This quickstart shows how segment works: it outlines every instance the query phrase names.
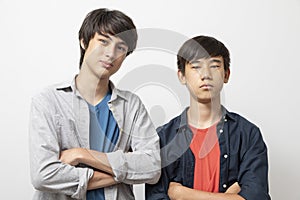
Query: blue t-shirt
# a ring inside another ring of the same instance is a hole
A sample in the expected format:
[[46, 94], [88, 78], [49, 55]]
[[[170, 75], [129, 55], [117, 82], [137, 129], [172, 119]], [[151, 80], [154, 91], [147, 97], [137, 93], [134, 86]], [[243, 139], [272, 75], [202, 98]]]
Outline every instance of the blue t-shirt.
[[[119, 137], [119, 129], [117, 124], [108, 106], [108, 102], [111, 98], [111, 91], [109, 91], [101, 102], [95, 106], [89, 104], [90, 118], [90, 139], [89, 137], [90, 145], [90, 149], [95, 150], [101, 152], [112, 152]], [[105, 200], [104, 189], [100, 187], [100, 189], [91, 190], [87, 191], [87, 200]]]

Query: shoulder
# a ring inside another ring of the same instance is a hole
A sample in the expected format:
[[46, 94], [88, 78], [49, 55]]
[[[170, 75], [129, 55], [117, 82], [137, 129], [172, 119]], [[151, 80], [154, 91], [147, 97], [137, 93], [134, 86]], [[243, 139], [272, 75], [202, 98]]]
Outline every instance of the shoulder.
[[233, 112], [231, 112], [227, 111], [227, 117], [233, 121], [235, 123], [241, 128], [248, 129], [259, 129], [258, 126], [245, 117], [237, 113]]
[[239, 137], [241, 137], [244, 142], [249, 142], [257, 140], [262, 140], [262, 134], [259, 127], [255, 124], [249, 120], [245, 117], [239, 114], [232, 112], [227, 112], [227, 116], [230, 118], [228, 119], [229, 125], [229, 133], [231, 136], [235, 135], [239, 135]]
[[113, 92], [113, 96], [117, 96], [118, 101], [124, 101], [124, 103], [128, 105], [129, 109], [140, 110], [141, 108], [145, 108], [145, 107], [142, 101], [139, 96], [131, 92], [126, 90], [122, 90], [120, 89], [114, 88]]
[[65, 86], [65, 85], [64, 81], [63, 83], [59, 83], [50, 85], [40, 89], [33, 94], [31, 98], [32, 102], [33, 103], [40, 104], [44, 104], [48, 105], [56, 99], [58, 95], [62, 90], [60, 90], [58, 89], [63, 87], [61, 86]]
[[48, 98], [49, 98], [50, 94], [54, 93], [55, 91], [55, 85], [51, 85], [47, 86], [43, 88], [42, 88], [37, 91], [32, 95], [32, 99], [36, 101], [40, 100], [44, 100]]
[[178, 131], [179, 128], [181, 123], [181, 115], [178, 115], [172, 119], [167, 123], [157, 128], [157, 131], [160, 138], [163, 143], [169, 143], [175, 136]]
[[118, 98], [116, 99], [121, 100], [123, 100], [127, 102], [129, 104], [142, 104], [142, 102], [138, 95], [134, 94], [134, 93], [127, 90], [124, 90], [117, 87], [115, 85], [112, 81], [109, 81], [109, 86], [112, 90], [112, 99]]
[[115, 88], [115, 93], [116, 91], [117, 95], [123, 98], [128, 101], [141, 101], [139, 97], [137, 97], [139, 96], [131, 92], [126, 90], [122, 90], [117, 88]]
[[179, 115], [175, 117], [170, 120], [170, 121], [163, 125], [157, 128], [157, 131], [160, 132], [164, 132], [170, 129], [178, 129], [181, 121], [181, 115]]

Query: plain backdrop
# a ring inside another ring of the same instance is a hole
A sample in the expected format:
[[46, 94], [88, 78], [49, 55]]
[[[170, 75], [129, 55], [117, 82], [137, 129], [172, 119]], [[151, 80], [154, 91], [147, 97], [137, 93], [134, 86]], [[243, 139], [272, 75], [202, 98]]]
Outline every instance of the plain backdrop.
[[[269, 149], [269, 169], [270, 191], [272, 199], [279, 200], [285, 199], [300, 200], [300, 195], [298, 189], [300, 185], [300, 158], [299, 131], [300, 110], [298, 106], [300, 100], [299, 87], [300, 5], [300, 0], [253, 0], [249, 1], [233, 0], [206, 0], [163, 1], [155, 0], [148, 1], [128, 0], [50, 0], [46, 1], [30, 0], [0, 0], [0, 63], [1, 118], [0, 122], [1, 132], [0, 148], [1, 170], [1, 199], [31, 199], [34, 191], [30, 183], [28, 154], [28, 126], [30, 102], [32, 96], [40, 89], [48, 85], [70, 79], [78, 72], [79, 48], [77, 34], [83, 19], [88, 12], [96, 8], [105, 7], [112, 9], [119, 9], [131, 17], [139, 29], [168, 30], [176, 39], [176, 34], [183, 36], [177, 38], [191, 37], [201, 34], [213, 36], [222, 41], [230, 50], [232, 59], [230, 80], [222, 92], [223, 104], [230, 110], [241, 114], [260, 127], [265, 141]], [[186, 91], [176, 80], [176, 65], [175, 54], [178, 49], [166, 51], [160, 49], [160, 42], [168, 39], [164, 34], [161, 38], [159, 34], [152, 37], [148, 34], [154, 44], [154, 48], [142, 48], [127, 58], [119, 72], [112, 79], [120, 88], [133, 90], [143, 99], [157, 126], [164, 123], [177, 114], [187, 105], [188, 95], [176, 95], [177, 90]], [[137, 199], [143, 199], [143, 185], [135, 188]], [[131, 85], [138, 79], [126, 79], [137, 76], [146, 78], [133, 89]], [[163, 71], [153, 70], [148, 74], [142, 73], [146, 66], [156, 70], [155, 66], [161, 66]], [[149, 81], [157, 75], [161, 80]], [[167, 79], [165, 75], [173, 76], [172, 80]], [[166, 68], [175, 73], [168, 73]]]

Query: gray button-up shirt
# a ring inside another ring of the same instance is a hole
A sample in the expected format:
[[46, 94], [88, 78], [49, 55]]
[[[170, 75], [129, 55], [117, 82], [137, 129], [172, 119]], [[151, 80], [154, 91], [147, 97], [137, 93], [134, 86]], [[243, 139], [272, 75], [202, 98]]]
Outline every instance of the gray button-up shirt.
[[[65, 164], [59, 160], [60, 152], [67, 149], [79, 147], [84, 148], [89, 148], [89, 112], [87, 103], [81, 96], [76, 88], [74, 79], [72, 82], [51, 86], [45, 89], [33, 97], [32, 101], [30, 117], [29, 138], [31, 179], [36, 191], [33, 199], [57, 199], [61, 200], [68, 199], [86, 199], [86, 193], [88, 182], [93, 174], [93, 169], [81, 167], [76, 167]], [[114, 151], [106, 154], [115, 175], [115, 180], [120, 183], [104, 188], [106, 200], [129, 200], [134, 199], [131, 184], [146, 183], [156, 183], [160, 177], [161, 169], [159, 145], [159, 138], [156, 131], [144, 106], [139, 98], [130, 92], [117, 89], [111, 82], [112, 96], [108, 104], [119, 127], [120, 131], [120, 135], [116, 145]]]

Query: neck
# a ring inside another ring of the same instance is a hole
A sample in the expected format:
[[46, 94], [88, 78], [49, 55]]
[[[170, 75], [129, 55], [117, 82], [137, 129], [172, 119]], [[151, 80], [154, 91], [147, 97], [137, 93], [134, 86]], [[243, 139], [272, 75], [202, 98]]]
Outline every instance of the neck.
[[197, 128], [207, 128], [219, 121], [222, 115], [221, 107], [220, 98], [216, 98], [218, 99], [212, 100], [210, 102], [202, 103], [191, 99], [190, 103], [190, 107], [188, 111], [188, 123], [193, 126]]
[[82, 97], [89, 103], [93, 105], [96, 105], [104, 98], [108, 91], [109, 87], [109, 80], [108, 78], [102, 79], [95, 76], [86, 76], [85, 73], [79, 73], [77, 77], [76, 78], [76, 86]]

